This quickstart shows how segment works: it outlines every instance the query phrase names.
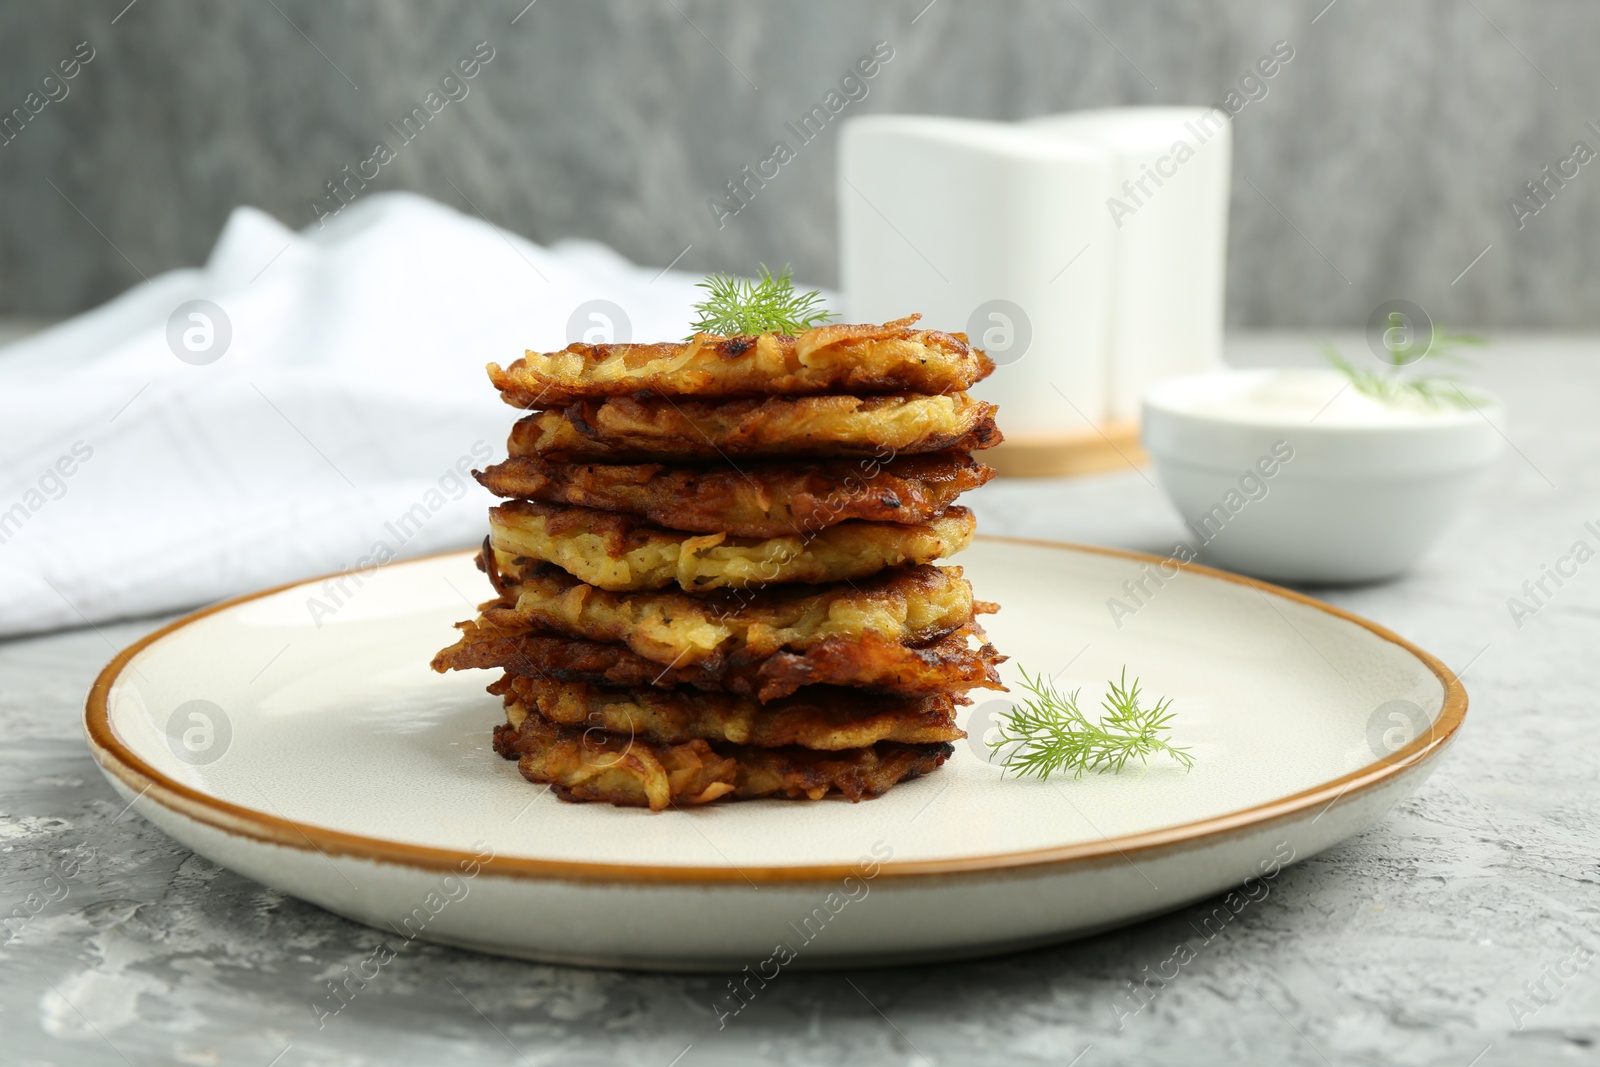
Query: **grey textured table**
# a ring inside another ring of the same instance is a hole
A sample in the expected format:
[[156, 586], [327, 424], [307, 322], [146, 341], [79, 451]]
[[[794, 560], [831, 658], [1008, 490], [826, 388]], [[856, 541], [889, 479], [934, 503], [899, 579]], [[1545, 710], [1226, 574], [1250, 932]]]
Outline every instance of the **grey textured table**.
[[[1600, 1062], [1600, 876], [1595, 845], [1600, 806], [1593, 714], [1600, 669], [1600, 566], [1582, 570], [1519, 629], [1505, 603], [1599, 519], [1600, 340], [1502, 337], [1486, 356], [1482, 381], [1508, 399], [1512, 447], [1463, 520], [1410, 577], [1385, 586], [1323, 591], [1328, 599], [1398, 630], [1464, 672], [1472, 707], [1464, 733], [1422, 790], [1361, 837], [1285, 870], [1267, 901], [1248, 910], [1143, 1011], [1118, 1028], [1112, 1006], [1142, 969], [1167, 957], [1211, 903], [1078, 943], [961, 965], [851, 973], [791, 973], [719, 1033], [710, 1007], [725, 986], [718, 976], [644, 975], [533, 965], [421, 945], [319, 1031], [309, 1002], [323, 995], [322, 982], [370, 953], [378, 934], [221, 870], [170, 841], [117, 800], [88, 757], [79, 730], [82, 695], [110, 654], [162, 621], [142, 620], [0, 644], [0, 901], [8, 910], [57, 874], [50, 900], [0, 948], [0, 1062], [8, 1064], [618, 1064], [1027, 1064], [1396, 1063], [1452, 1066]], [[1132, 471], [1076, 481], [995, 483], [974, 496], [985, 530], [1166, 551], [1181, 532], [1177, 518], [1143, 475]], [[1246, 337], [1230, 345], [1235, 363], [1303, 361], [1310, 337]]]

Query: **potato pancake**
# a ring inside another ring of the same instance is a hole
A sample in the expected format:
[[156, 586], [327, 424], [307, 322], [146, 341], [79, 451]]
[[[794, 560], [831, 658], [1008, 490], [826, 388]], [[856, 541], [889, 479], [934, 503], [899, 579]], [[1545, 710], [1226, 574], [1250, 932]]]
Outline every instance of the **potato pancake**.
[[687, 342], [656, 344], [572, 344], [562, 351], [544, 353], [528, 352], [505, 369], [491, 362], [487, 374], [508, 404], [525, 409], [558, 407], [578, 401], [652, 392], [658, 396], [720, 398], [909, 392], [937, 394], [964, 390], [991, 373], [995, 366], [982, 351], [970, 348], [964, 335], [914, 329], [918, 315], [880, 325], [825, 325], [791, 336], [770, 333], [738, 337], [698, 334]]
[[499, 667], [520, 675], [566, 681], [596, 682], [618, 688], [689, 687], [710, 692], [726, 692], [764, 702], [779, 700], [809, 685], [846, 686], [872, 692], [910, 697], [963, 692], [974, 688], [1003, 689], [996, 667], [1003, 660], [976, 623], [922, 643], [906, 644], [876, 635], [826, 639], [800, 652], [778, 652], [754, 662], [733, 665], [725, 659], [664, 667], [623, 645], [542, 633], [506, 634], [477, 621], [461, 623], [462, 639], [436, 656], [431, 666], [437, 671]]
[[562, 800], [645, 807], [657, 812], [671, 805], [699, 805], [727, 796], [740, 799], [768, 796], [819, 799], [837, 791], [853, 801], [883, 793], [899, 782], [932, 772], [954, 753], [949, 743], [911, 745], [889, 742], [832, 753], [795, 747], [763, 748], [697, 740], [671, 745], [552, 724], [540, 715], [527, 715], [517, 727], [508, 722], [495, 728], [494, 749], [507, 759], [516, 759], [520, 773], [531, 782], [549, 783]]
[[508, 442], [509, 456], [537, 455], [555, 459], [660, 460], [703, 460], [749, 456], [786, 457], [872, 455], [884, 461], [896, 455], [953, 450], [971, 451], [990, 447], [1002, 441], [993, 419], [995, 407], [961, 392], [948, 395], [893, 394], [865, 397], [835, 395], [712, 402], [631, 396], [583, 402], [541, 412], [516, 422]]
[[536, 456], [515, 457], [475, 474], [479, 482], [497, 496], [603, 509], [644, 517], [673, 530], [762, 538], [812, 532], [848, 520], [924, 524], [952, 504], [958, 495], [991, 480], [994, 470], [961, 451], [899, 456], [882, 463], [871, 457], [803, 462], [750, 461], [736, 469], [721, 461], [696, 465], [558, 463]]
[[611, 689], [580, 682], [558, 682], [508, 674], [488, 688], [490, 693], [503, 697], [509, 722], [517, 727], [528, 714], [541, 715], [553, 724], [605, 731], [616, 736], [676, 745], [696, 739], [768, 748], [790, 745], [831, 752], [884, 742], [927, 743], [954, 741], [966, 736], [954, 723], [956, 699], [944, 694], [919, 698], [884, 697], [839, 688], [815, 687], [803, 695], [765, 705], [730, 694], [671, 689]]
[[971, 510], [952, 506], [925, 526], [853, 521], [827, 527], [806, 537], [799, 534], [763, 539], [730, 537], [723, 533], [693, 534], [665, 529], [634, 517], [590, 508], [557, 506], [516, 500], [490, 510], [490, 539], [501, 574], [517, 581], [530, 564], [551, 563], [597, 588], [614, 591], [660, 589], [675, 584], [689, 592], [728, 588], [742, 589], [787, 582], [809, 584], [849, 581], [904, 563], [923, 564], [958, 553], [970, 543], [976, 524]]
[[858, 639], [874, 634], [896, 643], [921, 643], [970, 624], [974, 611], [992, 611], [994, 606], [975, 601], [960, 568], [923, 565], [884, 571], [858, 583], [816, 587], [784, 586], [693, 595], [672, 591], [619, 593], [596, 589], [553, 567], [537, 571], [503, 590], [507, 600], [484, 607], [481, 624], [507, 634], [537, 629], [600, 642], [621, 642], [643, 657], [668, 666], [705, 663], [712, 669], [753, 662], [784, 650], [803, 651], [831, 638]]

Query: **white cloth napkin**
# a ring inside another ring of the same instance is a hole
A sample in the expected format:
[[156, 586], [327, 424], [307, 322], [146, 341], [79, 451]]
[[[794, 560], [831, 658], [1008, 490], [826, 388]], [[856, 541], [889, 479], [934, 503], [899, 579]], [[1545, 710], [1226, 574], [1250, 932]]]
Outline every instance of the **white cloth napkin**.
[[[635, 340], [667, 340], [687, 333], [697, 277], [633, 266], [603, 245], [567, 241], [547, 249], [419, 196], [387, 193], [357, 201], [324, 227], [295, 233], [251, 207], [234, 211], [205, 266], [160, 275], [93, 311], [0, 350], [0, 636], [182, 608], [304, 577], [479, 542], [490, 497], [467, 474], [500, 459], [515, 410], [500, 401], [482, 370], [489, 360], [507, 364], [525, 350], [564, 347], [573, 313], [589, 300], [608, 299], [625, 310]], [[210, 300], [223, 316], [201, 307], [199, 319], [173, 313], [190, 300]], [[616, 315], [581, 318], [597, 331]]]

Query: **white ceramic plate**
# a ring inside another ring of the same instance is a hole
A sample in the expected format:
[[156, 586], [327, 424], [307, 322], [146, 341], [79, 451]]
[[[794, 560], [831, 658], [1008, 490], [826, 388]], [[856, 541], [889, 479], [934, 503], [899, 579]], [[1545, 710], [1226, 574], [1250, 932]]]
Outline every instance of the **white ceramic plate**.
[[[503, 718], [498, 700], [483, 693], [492, 672], [433, 673], [426, 664], [485, 589], [466, 552], [390, 565], [339, 591], [319, 581], [264, 592], [202, 611], [143, 639], [109, 664], [90, 694], [85, 725], [96, 760], [134, 809], [193, 850], [259, 881], [384, 931], [392, 948], [411, 936], [543, 960], [664, 969], [855, 965], [972, 956], [1081, 936], [1243, 886], [1223, 907], [1244, 908], [1282, 868], [1360, 831], [1418, 785], [1464, 718], [1467, 695], [1443, 664], [1379, 627], [1294, 593], [1190, 565], [1158, 587], [1154, 557], [1052, 544], [982, 539], [959, 558], [980, 596], [1004, 605], [987, 628], [1015, 667], [1049, 674], [1093, 703], [1125, 664], [1151, 694], [1172, 698], [1175, 742], [1192, 749], [1192, 772], [1162, 760], [1114, 774], [1040, 781], [1008, 778], [970, 741], [939, 771], [866, 803], [765, 800], [659, 813], [561, 802], [491, 752], [490, 729]], [[963, 725], [979, 734], [998, 707], [980, 692]], [[1123, 582], [1144, 580], [1143, 607], [1113, 619], [1108, 597], [1134, 605]]]

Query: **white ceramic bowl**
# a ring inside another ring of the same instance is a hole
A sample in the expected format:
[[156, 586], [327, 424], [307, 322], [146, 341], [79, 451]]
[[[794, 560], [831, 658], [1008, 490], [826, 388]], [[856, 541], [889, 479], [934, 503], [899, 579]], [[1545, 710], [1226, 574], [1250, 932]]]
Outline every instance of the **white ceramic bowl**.
[[1500, 403], [1474, 390], [1471, 406], [1385, 403], [1360, 393], [1332, 370], [1232, 370], [1170, 379], [1145, 392], [1142, 415], [1142, 442], [1207, 563], [1281, 582], [1350, 583], [1392, 578], [1408, 570], [1457, 516], [1478, 479], [1504, 450]]

